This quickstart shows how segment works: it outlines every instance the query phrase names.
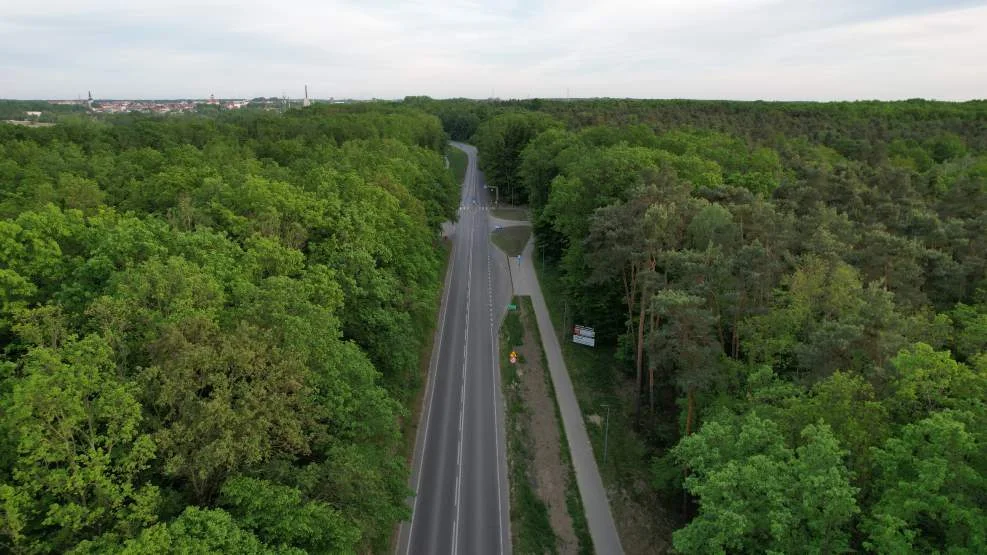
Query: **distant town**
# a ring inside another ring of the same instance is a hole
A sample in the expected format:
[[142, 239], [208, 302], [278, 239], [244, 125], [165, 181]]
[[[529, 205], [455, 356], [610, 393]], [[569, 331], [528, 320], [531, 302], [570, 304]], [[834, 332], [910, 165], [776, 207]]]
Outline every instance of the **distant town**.
[[53, 125], [57, 120], [58, 114], [73, 113], [108, 114], [142, 113], [149, 114], [174, 114], [229, 110], [238, 110], [246, 107], [271, 111], [284, 111], [288, 109], [305, 107], [318, 103], [342, 104], [358, 101], [349, 99], [338, 100], [334, 98], [324, 99], [309, 99], [306, 86], [304, 98], [272, 97], [258, 97], [250, 99], [220, 99], [211, 94], [208, 98], [193, 99], [94, 99], [91, 91], [86, 98], [39, 101], [10, 101], [0, 109], [0, 122], [31, 127], [43, 127]]
[[258, 107], [272, 110], [281, 110], [286, 108], [307, 106], [314, 102], [343, 103], [348, 101], [331, 98], [327, 100], [309, 100], [306, 87], [304, 99], [291, 99], [287, 97], [259, 97], [251, 99], [217, 99], [213, 94], [207, 99], [149, 100], [117, 99], [102, 99], [94, 100], [90, 92], [88, 99], [64, 100], [49, 100], [48, 103], [54, 105], [75, 105], [84, 106], [89, 110], [95, 113], [111, 114], [135, 112], [164, 114], [171, 113], [194, 112], [202, 105], [211, 106], [227, 110], [233, 110], [242, 108], [246, 106]]

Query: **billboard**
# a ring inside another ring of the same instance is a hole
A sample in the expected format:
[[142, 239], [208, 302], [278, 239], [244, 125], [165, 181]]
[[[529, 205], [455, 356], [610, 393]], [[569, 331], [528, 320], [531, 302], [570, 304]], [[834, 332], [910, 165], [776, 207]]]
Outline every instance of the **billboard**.
[[593, 329], [594, 328], [578, 325], [573, 326], [573, 342], [578, 344], [590, 346], [591, 347], [595, 347], [595, 333]]

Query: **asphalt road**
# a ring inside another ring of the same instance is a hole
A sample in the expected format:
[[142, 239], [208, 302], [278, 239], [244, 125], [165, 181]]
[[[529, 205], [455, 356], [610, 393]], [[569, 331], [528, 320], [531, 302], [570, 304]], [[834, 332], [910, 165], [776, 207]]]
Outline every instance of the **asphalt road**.
[[417, 435], [411, 485], [415, 492], [411, 521], [402, 524], [397, 549], [399, 554], [498, 554], [511, 552], [504, 424], [496, 336], [509, 297], [510, 279], [501, 257], [495, 257], [489, 241], [488, 200], [482, 175], [477, 168], [475, 147], [453, 143], [468, 154], [469, 161], [463, 184], [459, 219], [450, 237], [453, 245], [426, 390], [425, 403]]

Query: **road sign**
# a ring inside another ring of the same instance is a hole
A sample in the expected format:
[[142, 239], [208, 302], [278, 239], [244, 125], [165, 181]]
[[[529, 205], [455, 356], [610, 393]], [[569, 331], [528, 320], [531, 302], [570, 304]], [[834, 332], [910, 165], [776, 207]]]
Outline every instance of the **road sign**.
[[507, 305], [507, 309], [510, 311], [514, 311], [517, 310], [517, 305], [512, 303]]
[[595, 333], [594, 329], [586, 326], [575, 325], [573, 329], [574, 335], [579, 335], [590, 338], [595, 338]]
[[573, 329], [573, 342], [579, 344], [595, 347], [595, 331], [590, 327], [575, 325]]
[[578, 335], [573, 335], [573, 342], [578, 344], [587, 345], [585, 346], [595, 347], [595, 339], [582, 336]]

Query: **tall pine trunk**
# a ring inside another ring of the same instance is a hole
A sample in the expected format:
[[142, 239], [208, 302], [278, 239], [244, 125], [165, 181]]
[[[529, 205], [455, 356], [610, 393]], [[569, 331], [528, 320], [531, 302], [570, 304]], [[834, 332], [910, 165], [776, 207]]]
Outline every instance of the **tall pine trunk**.
[[643, 389], [643, 351], [644, 341], [645, 297], [643, 290], [642, 293], [639, 312], [637, 342], [636, 373], [635, 412], [635, 423], [636, 427], [640, 428], [641, 404], [641, 400]]
[[[695, 386], [689, 386], [687, 390], [687, 417], [685, 431], [685, 437], [691, 435], [694, 423], [695, 405]], [[689, 500], [687, 491], [683, 488], [682, 510], [683, 518], [689, 519]], [[683, 482], [688, 476], [688, 467], [683, 467]]]
[[[655, 361], [651, 360], [649, 356], [649, 362], [648, 366], [649, 372], [649, 402], [653, 422], [655, 416], [655, 407], [654, 382], [656, 366]], [[653, 310], [650, 319], [649, 333], [651, 334], [655, 333], [660, 322], [660, 316]]]
[[694, 421], [695, 407], [695, 386], [689, 386], [687, 393], [687, 418], [686, 423], [685, 436], [691, 435]]
[[747, 295], [745, 293], [741, 295], [739, 305], [734, 319], [731, 340], [731, 357], [734, 359], [739, 359], [739, 329], [740, 323], [746, 308]]

